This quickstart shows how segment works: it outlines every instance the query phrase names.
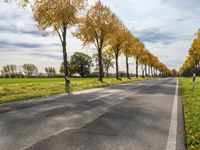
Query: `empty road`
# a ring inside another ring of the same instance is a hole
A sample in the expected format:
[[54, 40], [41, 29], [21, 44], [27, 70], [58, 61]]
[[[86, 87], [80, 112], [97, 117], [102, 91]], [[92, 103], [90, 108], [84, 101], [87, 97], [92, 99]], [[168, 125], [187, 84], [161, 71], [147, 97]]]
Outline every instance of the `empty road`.
[[184, 129], [182, 107], [180, 98], [178, 96], [179, 90], [176, 78], [169, 78], [167, 79], [161, 79], [138, 82], [134, 83], [117, 85], [103, 88], [89, 90], [43, 98], [35, 100], [16, 102], [9, 104], [0, 105], [0, 150], [87, 150], [175, 150], [185, 150], [184, 141]]

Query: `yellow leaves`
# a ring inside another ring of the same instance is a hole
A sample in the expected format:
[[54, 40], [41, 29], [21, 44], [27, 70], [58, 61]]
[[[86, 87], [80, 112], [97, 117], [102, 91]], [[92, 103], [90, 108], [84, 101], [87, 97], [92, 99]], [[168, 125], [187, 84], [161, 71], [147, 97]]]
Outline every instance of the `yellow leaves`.
[[135, 58], [139, 58], [141, 55], [141, 53], [143, 53], [145, 49], [145, 47], [143, 43], [137, 38], [134, 38], [133, 41], [132, 50], [133, 48], [133, 55]]
[[180, 74], [182, 74], [186, 71], [191, 68], [194, 68], [196, 64], [196, 61], [192, 55], [189, 55], [182, 66], [179, 71]]
[[131, 32], [127, 30], [125, 33], [125, 40], [122, 46], [122, 51], [124, 54], [125, 55], [129, 56], [129, 57], [133, 56], [134, 53], [133, 52], [134, 47], [133, 49], [134, 45], [134, 36], [130, 33]]
[[96, 4], [89, 9], [85, 17], [82, 18], [77, 31], [73, 34], [82, 41], [86, 45], [93, 43], [94, 43], [97, 49], [107, 46], [109, 38], [109, 36], [113, 31], [114, 33], [114, 26], [116, 17], [107, 6], [105, 6], [100, 2], [102, 1], [97, 1]]
[[125, 43], [126, 39], [126, 29], [123, 25], [119, 19], [117, 19], [117, 21], [114, 27], [115, 27], [115, 32], [113, 32], [110, 36], [110, 38], [109, 43], [111, 47], [111, 49], [114, 53], [118, 55], [122, 52], [123, 48], [123, 44]]
[[149, 62], [150, 58], [150, 55], [148, 54], [150, 54], [146, 49], [141, 57], [139, 57], [139, 63], [142, 64], [146, 65], [150, 64], [150, 60]]
[[189, 55], [182, 66], [179, 71], [179, 74], [183, 74], [187, 72], [187, 71], [192, 69], [196, 67], [199, 64], [200, 60], [200, 31], [199, 29], [196, 35], [197, 35], [197, 36], [195, 40], [193, 42], [190, 49], [189, 50]]
[[62, 30], [61, 29], [64, 24], [68, 26], [66, 27], [69, 27], [77, 23], [78, 18], [77, 17], [79, 11], [83, 10], [85, 5], [85, 0], [38, 0], [34, 3], [33, 8], [33, 12], [34, 18], [37, 22], [40, 29], [45, 30], [48, 28], [53, 28], [55, 32], [56, 31]]

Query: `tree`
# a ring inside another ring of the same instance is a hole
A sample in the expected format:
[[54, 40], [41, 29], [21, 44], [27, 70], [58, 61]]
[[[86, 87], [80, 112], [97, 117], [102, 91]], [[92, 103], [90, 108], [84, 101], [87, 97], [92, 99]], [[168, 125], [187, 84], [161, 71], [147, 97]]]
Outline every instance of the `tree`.
[[117, 20], [119, 21], [114, 25], [116, 25], [116, 29], [110, 37], [110, 41], [109, 43], [111, 47], [112, 52], [113, 52], [115, 57], [115, 61], [116, 65], [115, 64], [116, 74], [116, 79], [119, 79], [119, 72], [118, 59], [120, 55], [122, 52], [123, 44], [126, 40], [126, 30], [124, 26], [122, 25], [121, 21]]
[[84, 45], [87, 45], [94, 44], [98, 52], [99, 70], [99, 80], [102, 81], [103, 81], [103, 73], [102, 54], [102, 50], [108, 45], [109, 41], [109, 37], [115, 30], [114, 26], [117, 21], [115, 14], [113, 14], [109, 8], [110, 7], [105, 6], [100, 2], [102, 1], [97, 1], [88, 11], [85, 17], [82, 18], [78, 30], [73, 34], [82, 41], [83, 41]]
[[[147, 53], [148, 57], [148, 73], [149, 77], [152, 76], [152, 70], [151, 72], [152, 64], [152, 60], [153, 54], [152, 54], [149, 52]], [[162, 64], [161, 67], [162, 69]]]
[[177, 76], [177, 72], [176, 69], [172, 69], [172, 73], [173, 77], [176, 77]]
[[56, 69], [53, 67], [45, 67], [45, 71], [49, 78], [50, 77], [57, 75], [56, 74]]
[[92, 58], [90, 56], [83, 53], [75, 52], [72, 56], [70, 62], [71, 65], [74, 73], [79, 73], [81, 76], [82, 77], [88, 76], [90, 73], [90, 69], [92, 65]]
[[[70, 78], [71, 76], [72, 78], [72, 74], [75, 73], [71, 71], [73, 70], [70, 62], [69, 60], [67, 63], [68, 74]], [[64, 62], [62, 62], [60, 68], [59, 72], [62, 74], [64, 74]]]
[[133, 57], [135, 58], [136, 64], [136, 76], [138, 79], [138, 71], [139, 61], [139, 57], [143, 54], [145, 47], [143, 43], [137, 38], [134, 38], [134, 46], [133, 50], [134, 48]]
[[15, 77], [17, 74], [17, 69], [16, 65], [5, 65], [7, 66], [3, 66], [1, 72], [2, 75], [6, 77]]
[[38, 68], [33, 64], [24, 64], [22, 67], [24, 71], [24, 74], [28, 77], [30, 77], [37, 74], [38, 72]]
[[68, 29], [78, 23], [78, 16], [79, 12], [85, 8], [85, 0], [38, 0], [34, 3], [33, 8], [34, 19], [38, 22], [37, 23], [39, 28], [43, 31], [50, 29], [58, 35], [62, 45], [63, 57], [64, 66], [65, 82], [65, 89], [67, 90], [69, 87], [66, 77], [68, 76], [67, 60], [66, 39], [67, 29]]
[[23, 73], [23, 67], [21, 66], [17, 66], [17, 77], [22, 78], [24, 76]]
[[139, 57], [139, 62], [141, 65], [142, 73], [142, 77], [147, 76], [147, 69], [146, 71], [147, 67], [147, 66], [149, 62], [149, 58], [148, 54], [149, 54], [148, 50], [145, 50], [143, 54]]
[[126, 39], [123, 44], [123, 46], [122, 51], [125, 57], [126, 61], [126, 72], [127, 78], [130, 78], [129, 71], [129, 57], [131, 57], [133, 53], [133, 49], [134, 39], [133, 35], [129, 32], [131, 31], [126, 31], [126, 36], [125, 34]]
[[[109, 70], [110, 68], [114, 68], [114, 60], [113, 62], [114, 56], [111, 50], [107, 49], [108, 50], [104, 50], [102, 53], [102, 62], [104, 70], [103, 73], [104, 71], [104, 75], [106, 72], [106, 76], [109, 77]], [[98, 54], [94, 54], [93, 57], [96, 63], [96, 67], [97, 67], [95, 70], [99, 70], [97, 68], [99, 68]]]
[[103, 56], [103, 65], [105, 69], [106, 75], [108, 78], [109, 76], [109, 70], [110, 68], [114, 68], [114, 61], [113, 63], [114, 56], [110, 50], [106, 50], [102, 52], [104, 53], [102, 54]]

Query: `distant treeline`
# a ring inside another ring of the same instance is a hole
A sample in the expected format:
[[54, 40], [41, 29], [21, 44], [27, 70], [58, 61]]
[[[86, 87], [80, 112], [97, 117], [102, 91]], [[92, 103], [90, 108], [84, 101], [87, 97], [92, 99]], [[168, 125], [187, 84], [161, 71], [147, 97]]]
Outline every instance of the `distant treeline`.
[[[24, 64], [20, 66], [19, 66], [12, 64], [6, 65], [0, 68], [0, 77], [3, 78], [50, 78], [54, 77], [56, 78], [60, 78], [64, 77], [64, 64], [62, 61], [59, 71], [57, 72], [55, 68], [50, 66], [49, 67], [45, 67], [44, 72], [39, 72], [37, 66], [33, 64]], [[98, 55], [94, 54], [92, 57], [86, 54], [78, 52], [75, 52], [71, 57], [70, 61], [67, 62], [68, 67], [69, 77], [93, 77], [98, 78], [99, 76], [98, 67], [99, 69], [98, 60]], [[103, 77], [116, 77], [116, 73], [109, 73], [110, 68], [114, 68], [115, 64], [114, 58], [112, 53], [103, 53], [102, 61], [103, 65]], [[163, 74], [157, 70], [151, 67], [147, 68], [147, 67], [143, 68], [142, 64], [141, 66], [142, 74], [143, 77], [165, 77], [165, 74]], [[119, 77], [127, 77], [127, 72], [123, 71], [118, 71]], [[138, 71], [137, 69], [135, 74], [131, 73], [129, 73], [128, 77], [138, 76]], [[91, 67], [94, 67], [94, 71], [92, 73], [91, 71]]]
[[[33, 64], [24, 64], [19, 66], [12, 64], [6, 65], [0, 68], [0, 78], [54, 78], [63, 78], [64, 76], [64, 64], [62, 63], [58, 72], [56, 70], [54, 67], [45, 67], [44, 72], [39, 72], [37, 66]], [[98, 58], [97, 54], [94, 54], [93, 57], [90, 56], [83, 53], [76, 52], [71, 58], [69, 62], [68, 63], [69, 73], [69, 77], [91, 77], [98, 78], [99, 74], [98, 69]], [[116, 73], [109, 73], [109, 68], [114, 68], [114, 64], [113, 57], [111, 56], [107, 57], [107, 53], [103, 58], [104, 73], [103, 76], [106, 77], [116, 77]], [[123, 71], [119, 71], [119, 76], [122, 77], [127, 77], [127, 72]], [[151, 74], [151, 70], [150, 74], [146, 74], [146, 76], [162, 76], [159, 74]], [[130, 73], [130, 77], [136, 76], [136, 74]], [[95, 68], [93, 72], [91, 72], [91, 67]]]
[[[51, 67], [46, 67], [45, 69], [45, 73], [40, 72], [36, 71], [38, 70], [36, 66], [34, 64], [25, 64], [21, 66], [11, 65], [7, 65], [2, 67], [4, 68], [1, 70], [0, 78], [62, 78], [64, 77], [64, 73], [62, 71], [57, 72], [56, 73], [55, 68]], [[99, 72], [90, 72], [90, 73], [84, 76], [86, 78], [98, 78]], [[30, 70], [28, 69], [29, 71], [25, 71], [23, 68], [24, 65], [28, 65], [32, 66], [33, 65], [35, 67], [35, 71], [30, 68]], [[110, 74], [104, 73], [104, 77], [109, 77], [113, 78], [117, 76], [116, 75], [115, 73], [108, 73]], [[119, 71], [119, 76], [122, 77], [126, 77], [127, 75], [125, 71]], [[78, 73], [76, 74], [72, 74], [68, 77], [78, 78], [82, 76]], [[131, 72], [130, 77], [134, 77], [136, 75], [132, 73]], [[5, 71], [6, 68], [6, 72], [5, 73], [1, 73]], [[30, 73], [27, 73], [28, 72]]]
[[[24, 64], [19, 66], [12, 64], [6, 65], [0, 68], [0, 77], [3, 78], [44, 78], [53, 77], [60, 78], [64, 77], [64, 64], [62, 63], [58, 72], [56, 70], [54, 67], [45, 67], [44, 71], [43, 73], [38, 71], [38, 67], [36, 65], [32, 64]], [[98, 69], [97, 58], [97, 54], [93, 55], [93, 60], [90, 56], [83, 53], [76, 52], [71, 58], [69, 62], [68, 61], [69, 75], [71, 77], [95, 77], [97, 78], [99, 74]], [[104, 57], [103, 62], [103, 63], [105, 67], [104, 76], [107, 77], [114, 77], [117, 75], [113, 73], [109, 73], [109, 69], [114, 67], [114, 64], [112, 56], [108, 58]], [[119, 71], [120, 78], [121, 77], [126, 77], [127, 73], [123, 71]], [[95, 71], [91, 73], [91, 67], [95, 67]], [[130, 74], [130, 76], [134, 76], [134, 74]]]

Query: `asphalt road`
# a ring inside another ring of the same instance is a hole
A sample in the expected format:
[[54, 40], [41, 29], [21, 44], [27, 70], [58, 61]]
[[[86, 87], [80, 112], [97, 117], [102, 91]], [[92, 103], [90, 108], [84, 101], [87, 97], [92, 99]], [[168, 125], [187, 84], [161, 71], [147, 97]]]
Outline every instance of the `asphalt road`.
[[[177, 79], [161, 79], [159, 80], [145, 81], [128, 84], [124, 84], [108, 87], [67, 94], [27, 101], [16, 102], [9, 104], [0, 105], [0, 150], [81, 150], [168, 150], [167, 145], [170, 140], [175, 141], [177, 150], [185, 150], [184, 129], [181, 99], [178, 96], [178, 106], [174, 107], [175, 98], [175, 94]], [[172, 108], [177, 111], [177, 119], [172, 119]], [[171, 129], [173, 125], [172, 120], [177, 123], [177, 128]], [[170, 131], [177, 131], [172, 136], [174, 139], [169, 136]]]

